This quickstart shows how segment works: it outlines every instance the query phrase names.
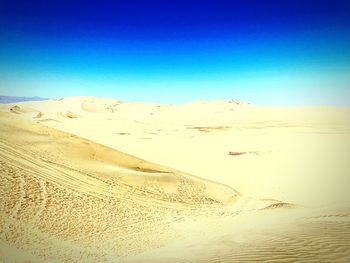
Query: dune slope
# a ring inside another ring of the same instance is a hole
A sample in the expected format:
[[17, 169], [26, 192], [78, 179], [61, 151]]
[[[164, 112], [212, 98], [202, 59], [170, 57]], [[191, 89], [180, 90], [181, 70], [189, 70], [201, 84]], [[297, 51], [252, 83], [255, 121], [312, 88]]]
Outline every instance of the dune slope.
[[176, 239], [178, 234], [171, 223], [211, 209], [215, 213], [226, 205], [235, 203], [240, 195], [229, 187], [200, 179], [171, 169], [155, 165], [109, 148], [74, 136], [2, 113], [1, 118], [0, 160], [1, 164], [0, 175], [1, 184], [0, 189], [2, 199], [0, 207], [0, 237], [6, 261], [23, 254], [23, 259], [31, 259], [35, 262], [42, 260], [97, 262], [112, 254], [116, 257], [131, 254], [166, 244], [169, 240]]

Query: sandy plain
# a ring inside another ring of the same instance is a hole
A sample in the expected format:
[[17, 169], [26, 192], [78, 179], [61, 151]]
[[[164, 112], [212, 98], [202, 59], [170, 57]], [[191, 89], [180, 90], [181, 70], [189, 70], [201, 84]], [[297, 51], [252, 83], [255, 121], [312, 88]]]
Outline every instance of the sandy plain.
[[331, 107], [270, 107], [248, 104], [237, 101], [198, 101], [180, 105], [141, 103], [126, 103], [113, 99], [90, 97], [72, 97], [63, 99], [0, 105], [0, 195], [0, 262], [350, 262], [350, 109]]

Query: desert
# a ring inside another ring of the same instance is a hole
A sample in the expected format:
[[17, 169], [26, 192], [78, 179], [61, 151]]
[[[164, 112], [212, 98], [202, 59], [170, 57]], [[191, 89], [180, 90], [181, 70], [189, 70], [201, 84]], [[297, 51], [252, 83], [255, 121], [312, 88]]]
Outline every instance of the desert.
[[204, 0], [171, 1], [157, 0], [115, 1], [15, 0], [0, 3], [0, 263], [287, 263], [350, 263], [350, 0], [283, 0], [216, 1]]
[[346, 107], [277, 107], [257, 105], [234, 100], [198, 101], [182, 104], [161, 104], [138, 102], [125, 102], [115, 99], [85, 96], [0, 104], [0, 157], [1, 163], [0, 242], [0, 261], [5, 262], [348, 262], [350, 258], [350, 200], [349, 185], [350, 165], [348, 159], [350, 152], [350, 109]]

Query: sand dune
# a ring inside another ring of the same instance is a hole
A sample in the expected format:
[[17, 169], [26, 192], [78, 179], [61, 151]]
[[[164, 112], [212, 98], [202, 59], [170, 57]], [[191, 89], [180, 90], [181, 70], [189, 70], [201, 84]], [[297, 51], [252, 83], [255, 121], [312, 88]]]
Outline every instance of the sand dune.
[[[150, 161], [191, 173], [200, 177], [225, 184], [255, 198], [269, 198], [282, 200], [286, 202], [314, 206], [342, 203], [348, 204], [350, 199], [347, 186], [350, 167], [347, 157], [350, 153], [350, 108], [320, 107], [291, 107], [287, 108], [265, 107], [233, 101], [200, 101], [179, 105], [140, 103], [122, 103], [118, 100], [89, 97], [73, 97], [60, 100], [16, 103], [22, 108], [30, 108], [42, 113], [42, 117], [34, 120], [49, 126], [131, 154]], [[82, 108], [85, 103], [96, 105], [100, 110], [87, 111]], [[10, 112], [11, 105], [2, 106], [3, 111]], [[17, 116], [34, 119], [24, 113]], [[71, 117], [79, 117], [74, 119], [66, 116], [71, 111]], [[113, 105], [113, 111], [107, 109]], [[318, 187], [314, 187], [316, 180]], [[294, 188], [299, 191], [290, 190]]]
[[211, 209], [215, 214], [225, 210], [225, 205], [235, 204], [240, 195], [229, 187], [197, 178], [168, 168], [162, 167], [77, 137], [16, 118], [7, 114], [1, 114], [1, 196], [1, 241], [15, 254], [4, 253], [5, 259], [11, 260], [18, 252], [35, 261], [55, 259], [70, 262], [76, 260], [95, 262], [109, 255], [120, 256], [165, 244], [169, 240], [176, 239], [177, 233], [171, 223], [191, 217]]
[[349, 109], [323, 108], [280, 108], [260, 107], [233, 101], [197, 102], [181, 105], [165, 105], [138, 103], [122, 103], [118, 100], [89, 97], [75, 97], [63, 99], [2, 105], [0, 116], [0, 192], [2, 199], [0, 203], [0, 262], [348, 262], [350, 258], [350, 198], [347, 185], [350, 168], [348, 163], [350, 130]]

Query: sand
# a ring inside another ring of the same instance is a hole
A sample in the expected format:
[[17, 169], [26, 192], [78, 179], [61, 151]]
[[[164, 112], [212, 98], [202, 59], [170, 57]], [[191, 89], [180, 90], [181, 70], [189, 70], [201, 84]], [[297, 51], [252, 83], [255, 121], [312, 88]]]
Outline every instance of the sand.
[[124, 103], [118, 100], [92, 97], [73, 97], [64, 99], [6, 104], [0, 105], [0, 191], [2, 199], [0, 203], [0, 262], [255, 262], [350, 262], [350, 194], [348, 190], [350, 171], [350, 109], [331, 107], [265, 107], [234, 101], [198, 101], [181, 105], [141, 103]]

